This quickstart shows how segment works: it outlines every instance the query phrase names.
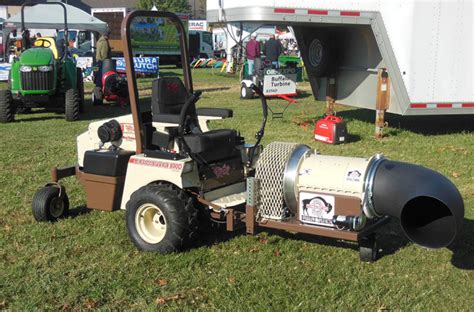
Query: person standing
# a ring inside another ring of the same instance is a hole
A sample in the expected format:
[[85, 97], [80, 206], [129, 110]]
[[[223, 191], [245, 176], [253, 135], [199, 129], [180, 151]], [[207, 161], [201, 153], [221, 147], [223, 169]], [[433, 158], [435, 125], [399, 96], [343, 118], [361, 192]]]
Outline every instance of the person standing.
[[247, 42], [246, 47], [247, 60], [248, 68], [248, 75], [250, 76], [254, 75], [254, 71], [255, 59], [260, 58], [260, 45], [258, 41], [257, 42], [256, 37], [255, 35], [251, 35], [250, 40]]
[[272, 67], [279, 68], [279, 64], [278, 59], [281, 54], [283, 50], [281, 43], [277, 40], [275, 39], [275, 35], [271, 35], [269, 39], [265, 43], [264, 48], [264, 52], [266, 61], [270, 61], [272, 63]]
[[107, 59], [111, 58], [111, 50], [109, 42], [110, 29], [107, 29], [105, 33], [103, 33], [97, 42], [96, 53], [96, 59], [98, 70], [98, 71], [95, 77], [95, 83], [97, 87], [102, 87], [102, 65], [104, 60]]

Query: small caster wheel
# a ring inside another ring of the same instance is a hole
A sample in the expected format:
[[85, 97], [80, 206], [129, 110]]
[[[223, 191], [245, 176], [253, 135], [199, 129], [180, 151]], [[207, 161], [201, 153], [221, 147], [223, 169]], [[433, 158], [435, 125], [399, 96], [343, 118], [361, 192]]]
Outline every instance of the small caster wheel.
[[56, 221], [61, 218], [63, 218], [67, 215], [69, 208], [69, 201], [66, 193], [64, 193], [60, 199], [59, 195], [60, 189], [54, 186], [45, 186], [37, 191], [33, 198], [32, 205], [32, 209], [33, 215], [36, 221], [40, 222], [44, 222], [48, 221], [52, 222]]
[[253, 97], [253, 90], [245, 85], [246, 84], [242, 84], [241, 89], [241, 95], [240, 93], [241, 99], [252, 99]]
[[359, 241], [359, 245], [360, 259], [363, 262], [373, 262], [377, 260], [378, 254], [378, 250], [375, 233], [373, 233], [368, 236], [363, 238]]
[[94, 87], [93, 91], [91, 95], [92, 99], [92, 105], [95, 106], [103, 105], [103, 96], [102, 89], [99, 87]]

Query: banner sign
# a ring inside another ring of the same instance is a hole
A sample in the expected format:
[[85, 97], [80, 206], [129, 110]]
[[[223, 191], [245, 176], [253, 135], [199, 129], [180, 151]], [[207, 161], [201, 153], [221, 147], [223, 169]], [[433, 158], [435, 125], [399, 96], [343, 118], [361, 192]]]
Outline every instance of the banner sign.
[[205, 31], [207, 31], [207, 27], [208, 25], [206, 20], [189, 20], [188, 30]]
[[[133, 57], [134, 63], [135, 72], [138, 73], [158, 75], [159, 73], [159, 57]], [[125, 72], [125, 62], [123, 56], [118, 58], [112, 58], [117, 60], [116, 67], [117, 72]]]
[[264, 77], [263, 90], [264, 95], [287, 95], [296, 93], [296, 88], [297, 68], [285, 68], [283, 69], [266, 69], [264, 73]]
[[0, 63], [0, 81], [6, 81], [8, 80], [8, 76], [11, 66], [11, 64], [7, 63]]

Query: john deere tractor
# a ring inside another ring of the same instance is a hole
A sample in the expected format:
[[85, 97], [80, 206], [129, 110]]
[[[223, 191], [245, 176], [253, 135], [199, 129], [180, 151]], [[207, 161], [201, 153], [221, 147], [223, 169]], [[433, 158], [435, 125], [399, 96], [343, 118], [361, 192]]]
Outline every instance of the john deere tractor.
[[[33, 47], [29, 48], [30, 42], [28, 31], [25, 27], [24, 14], [24, 8], [30, 3], [24, 3], [21, 8], [22, 26], [22, 52], [19, 58], [15, 59], [11, 67], [7, 90], [0, 90], [0, 123], [13, 122], [15, 113], [27, 113], [33, 108], [40, 107], [55, 108], [65, 113], [66, 120], [71, 121], [77, 120], [83, 104], [83, 83], [81, 70], [77, 68], [74, 59], [68, 55], [66, 41], [61, 42], [58, 47], [59, 54], [55, 57], [52, 48], [54, 41], [43, 38], [37, 39]], [[65, 7], [62, 3], [57, 2], [49, 4], [61, 5], [64, 10], [64, 29], [67, 34], [67, 16]]]

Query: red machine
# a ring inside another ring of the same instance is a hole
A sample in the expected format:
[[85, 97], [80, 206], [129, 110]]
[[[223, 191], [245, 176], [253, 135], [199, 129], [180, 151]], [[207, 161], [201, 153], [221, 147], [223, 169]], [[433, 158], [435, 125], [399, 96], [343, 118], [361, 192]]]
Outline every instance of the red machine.
[[128, 89], [126, 78], [121, 76], [115, 71], [107, 71], [102, 77], [103, 94], [103, 98], [107, 101], [112, 102], [117, 102], [121, 107], [129, 103], [128, 96]]
[[116, 70], [116, 61], [112, 59], [105, 59], [102, 66], [101, 87], [96, 86], [93, 90], [92, 95], [92, 99], [93, 105], [102, 105], [104, 99], [109, 102], [117, 102], [121, 107], [129, 103], [128, 90], [127, 82], [126, 77], [118, 74]]
[[345, 123], [342, 118], [335, 116], [328, 116], [323, 119], [318, 120], [315, 126], [314, 132], [314, 136], [315, 140], [331, 144], [339, 144], [345, 142], [346, 137], [347, 133], [347, 128]]

